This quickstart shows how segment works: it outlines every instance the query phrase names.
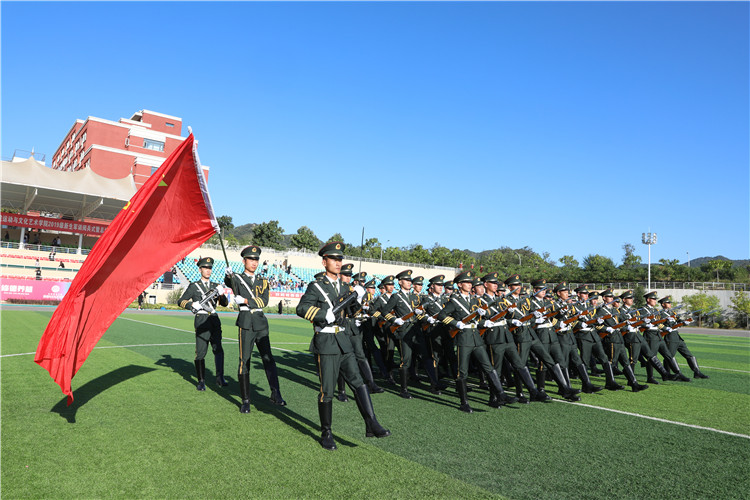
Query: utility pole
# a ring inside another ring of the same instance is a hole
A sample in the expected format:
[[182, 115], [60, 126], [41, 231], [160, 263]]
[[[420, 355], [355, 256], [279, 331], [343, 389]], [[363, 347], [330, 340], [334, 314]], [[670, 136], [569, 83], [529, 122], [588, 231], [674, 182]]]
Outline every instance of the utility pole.
[[658, 243], [657, 242], [657, 234], [649, 232], [647, 233], [642, 233], [642, 243], [648, 245], [648, 288], [647, 292], [651, 292], [651, 245]]

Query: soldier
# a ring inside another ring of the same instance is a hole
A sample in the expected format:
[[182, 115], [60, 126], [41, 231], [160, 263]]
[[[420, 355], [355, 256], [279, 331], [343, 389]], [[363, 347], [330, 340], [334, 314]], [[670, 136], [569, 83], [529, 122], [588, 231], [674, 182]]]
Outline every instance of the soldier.
[[[355, 319], [362, 311], [361, 306], [353, 308], [350, 317], [347, 317], [347, 328], [345, 334], [350, 335], [356, 361], [361, 374], [371, 393], [381, 393], [385, 391], [374, 382], [372, 371], [363, 348], [363, 338], [361, 328], [362, 319]], [[342, 266], [340, 276], [341, 282], [353, 289], [350, 283], [354, 281], [355, 285], [363, 290], [365, 290], [360, 281], [365, 279], [359, 275], [367, 273], [361, 273], [357, 275], [357, 279], [353, 280], [353, 264], [350, 263]], [[338, 400], [348, 402], [348, 398], [345, 392], [345, 383], [343, 374], [340, 374], [338, 381]]]
[[334, 307], [349, 294], [356, 293], [357, 298], [356, 302], [361, 302], [365, 294], [364, 288], [356, 286], [353, 292], [339, 278], [343, 257], [344, 244], [340, 242], [330, 242], [323, 246], [319, 251], [326, 274], [309, 284], [296, 309], [297, 315], [311, 322], [314, 328], [313, 342], [319, 369], [320, 391], [318, 398], [318, 407], [321, 426], [321, 446], [328, 451], [338, 449], [331, 432], [332, 418], [332, 399], [339, 373], [343, 373], [346, 381], [353, 390], [357, 405], [366, 425], [366, 437], [385, 437], [390, 435], [390, 431], [381, 426], [375, 416], [369, 392], [360, 375], [354, 354], [350, 336], [345, 334], [344, 318], [345, 310], [334, 313]]
[[681, 337], [677, 328], [674, 328], [676, 320], [669, 310], [672, 308], [671, 296], [667, 296], [658, 301], [662, 305], [661, 317], [668, 318], [667, 324], [662, 329], [667, 333], [664, 337], [670, 354], [669, 358], [665, 357], [665, 361], [679, 377], [687, 378], [682, 374], [675, 358], [676, 353], [679, 352], [687, 361], [689, 366], [694, 373], [694, 378], [706, 379], [710, 377], [701, 372], [696, 359], [692, 354]]
[[[527, 387], [532, 401], [546, 401], [550, 399], [543, 391], [538, 391], [534, 384], [528, 368], [522, 361], [517, 351], [512, 335], [507, 326], [507, 314], [493, 322], [491, 318], [497, 315], [512, 305], [505, 297], [496, 295], [499, 287], [498, 273], [494, 272], [481, 277], [486, 292], [482, 295], [482, 300], [489, 305], [488, 319], [483, 321], [482, 327], [486, 328], [483, 336], [492, 366], [499, 373], [506, 373], [506, 379], [514, 378], [518, 402], [527, 405], [529, 401], [523, 395], [521, 381]], [[497, 404], [495, 394], [490, 395], [490, 407]], [[509, 377], [510, 372], [511, 365], [515, 373], [515, 377]]]
[[371, 314], [373, 330], [380, 343], [382, 356], [386, 370], [384, 377], [389, 384], [396, 385], [391, 373], [394, 367], [394, 356], [395, 344], [386, 325], [385, 314], [388, 312], [383, 310], [393, 293], [395, 287], [394, 282], [395, 278], [392, 274], [382, 280], [379, 286], [380, 294], [371, 305]]
[[[569, 362], [575, 367], [582, 382], [582, 392], [589, 394], [600, 391], [603, 388], [593, 385], [590, 381], [586, 367], [578, 353], [577, 349], [576, 340], [573, 335], [571, 327], [563, 322], [568, 318], [576, 316], [579, 312], [574, 305], [568, 305], [569, 294], [570, 290], [566, 282], [561, 282], [555, 286], [553, 291], [564, 305], [559, 310], [558, 316], [553, 320], [563, 357], [564, 369], [567, 372]], [[568, 308], [563, 311], [563, 307]]]
[[[646, 360], [647, 378], [647, 383], [657, 385], [660, 383], [653, 378], [653, 372], [654, 368], [658, 371], [663, 380], [673, 380], [657, 357], [657, 353], [660, 351], [666, 360], [671, 356], [657, 326], [651, 325], [651, 320], [649, 320], [643, 334], [643, 341], [641, 349], [641, 357]], [[626, 314], [630, 317], [635, 319], [640, 317], [640, 312], [633, 307], [634, 297], [631, 290], [628, 290], [619, 296], [624, 304], [620, 310], [620, 314]], [[656, 302], [656, 292], [651, 292], [650, 294], [646, 294], [647, 302], [651, 305], [644, 308], [644, 316], [648, 317], [650, 316], [659, 317], [658, 311], [653, 306]], [[640, 337], [637, 328], [627, 325], [628, 335], [633, 335]], [[631, 359], [631, 365], [635, 365], [636, 359]], [[647, 298], [653, 295], [653, 299]]]
[[427, 356], [424, 351], [424, 344], [420, 343], [421, 329], [417, 324], [417, 319], [413, 316], [421, 316], [425, 311], [421, 308], [420, 297], [412, 292], [412, 270], [406, 270], [396, 275], [401, 289], [392, 295], [382, 310], [385, 314], [387, 325], [396, 328], [392, 334], [397, 343], [401, 359], [399, 370], [401, 381], [401, 389], [400, 396], [405, 399], [412, 399], [412, 394], [408, 391], [409, 371], [414, 357], [417, 352], [421, 352], [424, 366], [430, 380], [430, 392], [439, 395], [440, 389], [434, 368], [427, 360]]
[[433, 277], [429, 281], [428, 293], [422, 300], [422, 304], [424, 311], [424, 316], [422, 320], [422, 330], [427, 352], [431, 359], [432, 364], [439, 381], [440, 377], [439, 368], [442, 358], [444, 347], [444, 335], [448, 335], [443, 324], [437, 321], [437, 315], [442, 310], [443, 306], [441, 294], [444, 286], [444, 275], [438, 275]]
[[[573, 401], [579, 401], [580, 397], [576, 393], [566, 382], [560, 365], [554, 361], [552, 357], [541, 342], [532, 328], [528, 326], [527, 320], [522, 320], [531, 314], [533, 318], [531, 299], [527, 297], [521, 297], [522, 284], [518, 273], [506, 278], [505, 283], [511, 290], [511, 294], [506, 296], [506, 300], [515, 307], [506, 315], [513, 328], [509, 327], [514, 336], [514, 340], [522, 363], [527, 364], [531, 352], [544, 364], [548, 367], [558, 386], [559, 392], [564, 398]], [[539, 373], [544, 367], [539, 367], [537, 375], [539, 379], [544, 380]], [[545, 390], [543, 386], [537, 384], [537, 390], [541, 392]]]
[[497, 405], [514, 403], [518, 399], [506, 395], [500, 382], [498, 374], [493, 368], [489, 360], [484, 343], [478, 331], [478, 320], [463, 322], [476, 311], [479, 318], [487, 316], [486, 306], [479, 297], [471, 296], [472, 282], [475, 277], [474, 271], [467, 271], [458, 275], [453, 281], [459, 286], [459, 292], [454, 293], [438, 315], [437, 319], [452, 329], [457, 329], [455, 341], [457, 347], [458, 369], [458, 375], [456, 381], [457, 390], [460, 400], [459, 409], [467, 413], [474, 413], [467, 399], [467, 380], [469, 363], [472, 358], [477, 362], [480, 368], [487, 376], [490, 382], [490, 391], [494, 391]]
[[605, 389], [613, 391], [621, 390], [624, 388], [614, 380], [614, 371], [605, 351], [602, 344], [601, 338], [593, 326], [587, 323], [595, 316], [598, 299], [598, 295], [594, 294], [591, 298], [585, 284], [575, 289], [580, 301], [573, 306], [577, 312], [589, 311], [588, 313], [573, 324], [574, 332], [578, 340], [582, 361], [590, 363], [592, 375], [600, 375], [602, 372], [595, 368], [597, 359], [603, 368], [606, 380]]
[[[198, 261], [201, 279], [189, 284], [179, 300], [179, 305], [184, 308], [190, 310], [195, 314], [194, 325], [196, 336], [195, 365], [198, 381], [196, 389], [200, 391], [205, 391], [205, 356], [210, 342], [214, 357], [216, 380], [217, 385], [222, 386], [228, 385], [224, 378], [224, 354], [221, 342], [222, 336], [221, 322], [215, 310], [217, 303], [225, 307], [229, 304], [225, 292], [225, 288], [221, 284], [210, 281], [214, 259], [206, 256]], [[205, 306], [200, 303], [215, 289], [217, 296], [206, 302]]]
[[366, 290], [366, 294], [362, 303], [362, 317], [360, 321], [360, 327], [362, 331], [366, 355], [369, 363], [369, 357], [373, 358], [382, 377], [387, 378], [387, 371], [379, 348], [375, 342], [375, 328], [371, 318], [372, 308], [372, 304], [376, 299], [376, 279], [372, 279], [364, 284]]
[[275, 404], [285, 407], [286, 403], [281, 395], [276, 365], [270, 346], [268, 322], [263, 312], [263, 308], [269, 304], [269, 287], [268, 282], [263, 276], [256, 276], [261, 251], [259, 247], [251, 245], [241, 251], [244, 267], [243, 273], [237, 274], [233, 273], [231, 268], [226, 268], [225, 285], [231, 288], [234, 294], [234, 300], [240, 310], [235, 324], [239, 329], [239, 351], [240, 355], [238, 373], [242, 403], [240, 413], [250, 413], [249, 390], [249, 375], [250, 363], [253, 347], [257, 345], [271, 392], [270, 400]]
[[620, 314], [615, 308], [613, 302], [614, 294], [610, 289], [606, 289], [601, 294], [604, 304], [596, 311], [597, 325], [596, 329], [600, 336], [604, 335], [604, 340], [605, 352], [607, 352], [613, 367], [619, 362], [622, 364], [624, 373], [633, 392], [638, 392], [648, 388], [648, 385], [641, 385], [637, 381], [626, 352], [623, 337], [619, 329], [612, 328], [618, 323], [628, 319], [627, 313]]

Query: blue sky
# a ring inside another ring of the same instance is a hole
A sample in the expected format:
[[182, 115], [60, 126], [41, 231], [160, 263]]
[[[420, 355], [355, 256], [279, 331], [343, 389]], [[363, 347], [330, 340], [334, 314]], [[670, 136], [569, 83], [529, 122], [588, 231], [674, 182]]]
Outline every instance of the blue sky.
[[288, 234], [307, 224], [322, 240], [339, 231], [348, 242], [358, 243], [362, 232], [394, 247], [417, 243], [478, 251], [504, 246], [550, 252], [552, 258], [603, 254], [620, 263], [623, 243], [633, 243], [645, 262], [648, 248], [640, 242], [642, 231], [659, 233], [651, 260], [722, 255], [735, 259], [750, 258], [749, 99], [749, 4], [745, 2], [581, 2], [299, 3], [1, 2], [2, 156], [8, 159], [15, 149], [36, 150], [50, 157], [75, 120], [89, 115], [114, 120], [148, 109], [182, 117], [198, 138], [201, 160], [211, 167], [209, 187], [217, 215], [231, 215], [236, 225], [277, 219]]

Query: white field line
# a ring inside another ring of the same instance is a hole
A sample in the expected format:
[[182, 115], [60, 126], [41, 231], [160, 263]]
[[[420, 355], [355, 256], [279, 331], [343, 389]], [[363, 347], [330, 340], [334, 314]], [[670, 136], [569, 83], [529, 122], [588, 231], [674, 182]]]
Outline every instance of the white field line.
[[750, 435], [735, 433], [721, 430], [713, 428], [700, 426], [691, 424], [654, 417], [644, 415], [636, 413], [613, 409], [581, 403], [568, 401], [557, 399], [553, 399], [553, 401], [591, 408], [640, 418], [692, 428], [714, 432], [741, 438], [750, 439]]

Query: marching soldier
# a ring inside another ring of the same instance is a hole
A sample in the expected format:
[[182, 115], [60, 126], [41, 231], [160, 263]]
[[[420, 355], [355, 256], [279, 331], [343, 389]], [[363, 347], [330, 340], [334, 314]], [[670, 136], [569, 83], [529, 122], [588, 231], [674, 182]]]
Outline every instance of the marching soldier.
[[658, 301], [662, 307], [661, 315], [668, 318], [667, 325], [662, 328], [666, 333], [664, 338], [666, 342], [670, 356], [664, 360], [669, 359], [669, 364], [678, 376], [683, 376], [675, 358], [676, 353], [679, 352], [687, 361], [689, 366], [694, 373], [694, 378], [699, 378], [706, 379], [710, 377], [701, 372], [696, 359], [692, 354], [679, 334], [678, 328], [674, 328], [676, 320], [669, 310], [672, 308], [671, 296], [668, 296]]
[[[522, 284], [518, 273], [506, 278], [505, 283], [511, 291], [510, 295], [506, 296], [506, 300], [515, 306], [506, 316], [510, 316], [508, 320], [512, 326], [511, 332], [513, 333], [518, 352], [522, 363], [527, 364], [531, 352], [545, 365], [549, 368], [558, 386], [560, 395], [571, 401], [579, 401], [580, 397], [576, 393], [567, 383], [561, 369], [560, 365], [556, 363], [540, 341], [535, 332], [523, 318], [530, 315], [535, 316], [531, 313], [532, 309], [531, 299], [527, 296], [521, 297]], [[541, 392], [545, 390], [543, 386], [537, 384], [537, 390]], [[537, 377], [541, 378], [539, 371], [543, 368], [539, 367]]]
[[[555, 327], [563, 357], [566, 372], [570, 362], [576, 368], [582, 383], [582, 392], [589, 394], [600, 391], [602, 388], [591, 383], [586, 367], [578, 353], [576, 342], [570, 327], [563, 322], [568, 318], [575, 316], [578, 312], [574, 305], [570, 305], [565, 313], [561, 312], [554, 321], [556, 323]], [[555, 286], [554, 291], [562, 304], [567, 305], [570, 290], [566, 282], [562, 282]]]
[[385, 319], [385, 314], [389, 311], [384, 311], [385, 306], [392, 296], [395, 287], [394, 282], [395, 276], [389, 275], [382, 280], [379, 286], [380, 294], [373, 303], [371, 307], [371, 314], [373, 330], [378, 337], [381, 348], [381, 352], [386, 369], [384, 377], [389, 384], [396, 385], [391, 373], [394, 367], [394, 356], [395, 344], [391, 335]]
[[263, 312], [263, 308], [269, 304], [269, 287], [268, 282], [263, 276], [256, 276], [261, 251], [259, 247], [251, 245], [240, 251], [245, 270], [240, 274], [236, 274], [228, 267], [224, 283], [234, 291], [234, 300], [240, 310], [235, 324], [239, 329], [239, 351], [240, 355], [238, 373], [242, 403], [240, 413], [250, 413], [249, 388], [249, 373], [251, 357], [254, 345], [258, 348], [271, 392], [270, 400], [275, 404], [285, 407], [286, 403], [281, 395], [276, 365], [270, 346], [268, 322]]
[[350, 335], [346, 335], [345, 310], [334, 313], [334, 307], [348, 295], [356, 293], [356, 302], [361, 302], [365, 294], [364, 288], [356, 286], [353, 292], [339, 278], [343, 256], [344, 244], [340, 242], [330, 242], [322, 247], [319, 252], [326, 274], [309, 284], [296, 309], [297, 315], [311, 322], [314, 328], [313, 343], [319, 369], [320, 391], [318, 398], [318, 407], [321, 426], [321, 446], [328, 451], [338, 449], [331, 431], [332, 419], [332, 399], [339, 373], [343, 373], [345, 380], [353, 390], [357, 405], [366, 425], [366, 437], [385, 437], [390, 435], [390, 431], [381, 426], [375, 416], [369, 392], [360, 375], [354, 354]]
[[[521, 381], [527, 387], [531, 401], [545, 401], [551, 399], [542, 391], [538, 391], [534, 384], [528, 368], [522, 361], [517, 351], [513, 336], [507, 328], [507, 313], [496, 321], [490, 319], [512, 306], [511, 302], [497, 294], [499, 286], [498, 273], [494, 272], [481, 277], [485, 290], [482, 300], [489, 305], [488, 319], [483, 321], [483, 326], [486, 330], [483, 336], [493, 369], [501, 374], [505, 370], [507, 380], [511, 366], [515, 372], [516, 394], [519, 403], [527, 404], [528, 400], [523, 396]], [[490, 406], [497, 404], [495, 394], [490, 395]]]
[[490, 383], [490, 391], [494, 391], [497, 405], [514, 403], [518, 400], [505, 394], [498, 375], [490, 362], [484, 343], [478, 331], [478, 323], [477, 319], [471, 321], [467, 319], [476, 311], [478, 318], [486, 317], [487, 313], [486, 306], [478, 296], [471, 296], [472, 282], [476, 275], [471, 271], [467, 271], [458, 275], [453, 281], [458, 285], [459, 291], [454, 293], [438, 315], [438, 319], [450, 328], [458, 330], [455, 337], [455, 343], [457, 348], [458, 368], [458, 375], [456, 381], [457, 390], [460, 400], [459, 409], [467, 413], [474, 413], [467, 399], [467, 379], [470, 360], [473, 358], [488, 378]]
[[628, 319], [627, 312], [621, 315], [615, 308], [613, 302], [614, 294], [609, 288], [600, 293], [604, 303], [596, 312], [597, 322], [597, 330], [601, 336], [605, 334], [605, 348], [613, 367], [619, 362], [633, 392], [638, 392], [648, 388], [648, 385], [641, 385], [637, 381], [626, 352], [623, 337], [619, 329], [612, 328], [618, 323]]
[[603, 368], [606, 380], [605, 389], [613, 391], [622, 390], [623, 386], [617, 383], [614, 378], [614, 372], [613, 367], [609, 360], [602, 344], [601, 338], [593, 326], [588, 324], [595, 315], [598, 298], [589, 298], [589, 292], [585, 285], [575, 289], [579, 298], [579, 302], [574, 306], [577, 312], [588, 311], [587, 315], [580, 318], [574, 325], [574, 331], [579, 343], [582, 362], [591, 364], [591, 369], [592, 375], [597, 375], [602, 373], [595, 368], [597, 359]]
[[[661, 352], [666, 361], [670, 356], [669, 351], [657, 327], [651, 324], [651, 320], [649, 320], [643, 333], [643, 343], [641, 349], [641, 355], [646, 361], [647, 383], [657, 385], [660, 383], [653, 378], [653, 370], [656, 369], [661, 376], [663, 380], [673, 380], [657, 357], [657, 353]], [[620, 295], [623, 302], [623, 306], [620, 310], [620, 314], [626, 314], [632, 318], [640, 318], [640, 312], [633, 307], [634, 300], [633, 291], [629, 290]], [[656, 302], [656, 291], [645, 295], [648, 305], [644, 309], [644, 316], [648, 317], [652, 316], [656, 319], [659, 315], [658, 311], [652, 307]], [[625, 335], [633, 335], [640, 337], [637, 329], [627, 324], [628, 333]], [[631, 365], [635, 366], [636, 359], [631, 359]]]
[[430, 380], [430, 392], [440, 395], [440, 390], [434, 368], [427, 360], [426, 353], [422, 352], [424, 345], [418, 340], [422, 330], [417, 326], [417, 321], [415, 317], [424, 314], [419, 297], [411, 291], [412, 285], [412, 270], [406, 270], [396, 275], [401, 289], [392, 295], [382, 310], [385, 314], [387, 325], [397, 327], [393, 333], [393, 338], [397, 341], [397, 345], [401, 358], [399, 369], [401, 380], [401, 389], [400, 396], [405, 399], [412, 399], [412, 395], [408, 390], [409, 372], [413, 359], [417, 352], [421, 352], [425, 368]]
[[362, 316], [360, 327], [362, 331], [363, 337], [368, 363], [371, 355], [374, 360], [382, 378], [388, 378], [388, 372], [385, 366], [380, 349], [375, 342], [375, 333], [376, 325], [373, 324], [372, 318], [373, 302], [376, 301], [376, 278], [365, 283], [366, 294], [362, 303]]
[[438, 380], [440, 380], [439, 368], [441, 363], [446, 357], [450, 358], [446, 350], [450, 348], [452, 354], [452, 340], [449, 336], [444, 324], [436, 320], [443, 307], [443, 301], [444, 275], [433, 276], [429, 281], [428, 294], [424, 296], [422, 303], [425, 314], [423, 321], [423, 326], [424, 338], [426, 345], [426, 349], [431, 356], [433, 364]]
[[[196, 389], [200, 391], [205, 391], [205, 356], [210, 342], [214, 356], [216, 380], [217, 385], [222, 386], [228, 385], [224, 378], [224, 354], [221, 342], [222, 336], [221, 323], [215, 309], [218, 304], [225, 307], [229, 304], [225, 292], [225, 288], [221, 284], [210, 281], [214, 259], [206, 257], [198, 261], [201, 279], [189, 284], [179, 300], [180, 306], [191, 311], [195, 314], [194, 325], [196, 336], [195, 365], [198, 382]], [[207, 301], [202, 306], [201, 302], [208, 297], [212, 290], [216, 290], [217, 296]]]

